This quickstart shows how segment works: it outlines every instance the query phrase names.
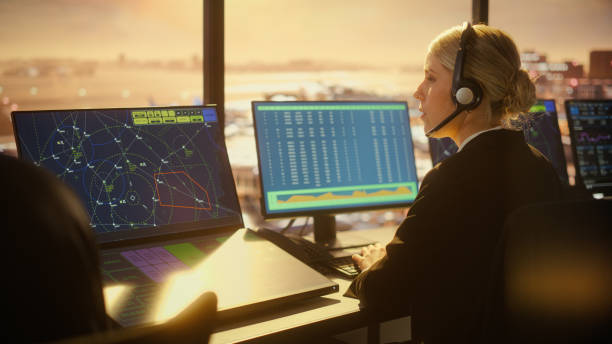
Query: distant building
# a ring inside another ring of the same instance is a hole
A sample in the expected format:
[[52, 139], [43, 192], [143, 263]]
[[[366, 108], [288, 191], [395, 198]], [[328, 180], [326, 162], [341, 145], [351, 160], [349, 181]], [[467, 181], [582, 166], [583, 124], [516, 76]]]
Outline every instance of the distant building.
[[579, 85], [576, 87], [575, 96], [576, 99], [598, 99], [605, 98], [606, 96], [602, 85], [585, 84], [583, 85]]
[[605, 51], [590, 51], [590, 68], [589, 77], [593, 79], [597, 78], [600, 79], [612, 79], [612, 50]]
[[530, 64], [541, 63], [545, 63], [547, 59], [546, 55], [537, 53], [537, 52], [530, 50], [520, 53], [520, 58], [523, 65]]
[[527, 51], [520, 54], [521, 61], [523, 68], [529, 71], [531, 75], [539, 75], [543, 77], [538, 79], [539, 83], [546, 82], [559, 81], [564, 79], [577, 78], [583, 78], [585, 74], [583, 65], [573, 61], [567, 61], [560, 63], [551, 63], [547, 61], [546, 55], [531, 51]]
[[[564, 78], [582, 78], [585, 76], [584, 67], [582, 64], [579, 64], [575, 62], [569, 61], [568, 61], [564, 63], [567, 67], [562, 67], [563, 71], [562, 74]], [[563, 64], [560, 65], [563, 66]]]

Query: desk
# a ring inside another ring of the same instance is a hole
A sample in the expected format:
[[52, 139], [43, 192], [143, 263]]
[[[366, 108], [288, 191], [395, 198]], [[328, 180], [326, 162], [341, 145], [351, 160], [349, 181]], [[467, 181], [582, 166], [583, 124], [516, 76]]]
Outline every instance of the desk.
[[[326, 336], [344, 332], [368, 326], [368, 342], [378, 342], [378, 324], [370, 319], [366, 313], [359, 310], [359, 300], [342, 296], [350, 284], [350, 280], [332, 277], [330, 278], [338, 284], [341, 292], [324, 296], [305, 300], [290, 304], [277, 311], [273, 311], [253, 317], [247, 320], [236, 322], [229, 325], [220, 326], [210, 339], [210, 343], [258, 342], [287, 343], [305, 339], [314, 336]], [[349, 232], [385, 244], [392, 239], [396, 229], [396, 226], [373, 229], [366, 229]], [[338, 232], [338, 236], [342, 236], [342, 232]]]

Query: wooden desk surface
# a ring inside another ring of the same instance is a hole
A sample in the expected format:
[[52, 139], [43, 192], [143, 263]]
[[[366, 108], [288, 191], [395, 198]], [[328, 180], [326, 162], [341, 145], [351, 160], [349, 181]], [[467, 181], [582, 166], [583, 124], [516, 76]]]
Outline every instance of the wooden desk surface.
[[[310, 333], [321, 335], [338, 333], [366, 326], [368, 322], [365, 315], [359, 311], [359, 300], [342, 296], [350, 284], [350, 280], [332, 277], [331, 279], [339, 284], [340, 292], [320, 297], [308, 299], [286, 305], [281, 309], [268, 312], [228, 325], [220, 326], [210, 339], [210, 343], [261, 342], [284, 342], [288, 340], [293, 341], [297, 338], [303, 338]], [[385, 245], [394, 235], [396, 227], [383, 227], [375, 229], [366, 229], [350, 232], [371, 239], [376, 240]], [[341, 231], [337, 235], [342, 236]]]

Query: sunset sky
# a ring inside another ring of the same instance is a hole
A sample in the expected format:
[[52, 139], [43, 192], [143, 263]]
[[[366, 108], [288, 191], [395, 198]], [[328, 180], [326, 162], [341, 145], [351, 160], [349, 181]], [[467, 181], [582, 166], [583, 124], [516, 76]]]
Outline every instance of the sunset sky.
[[[232, 65], [254, 61], [276, 63], [299, 59], [308, 59], [377, 65], [391, 65], [422, 64], [428, 44], [440, 31], [471, 18], [471, 0], [433, 0], [427, 1], [393, 0], [226, 0], [226, 61]], [[67, 57], [104, 60], [115, 59], [122, 52], [129, 58], [148, 59], [187, 58], [202, 54], [202, 0], [0, 0], [0, 58]], [[612, 0], [490, 0], [489, 24], [506, 30], [517, 40], [520, 49], [535, 49], [548, 55], [550, 61], [573, 59], [587, 64], [589, 51], [597, 49], [612, 50]]]

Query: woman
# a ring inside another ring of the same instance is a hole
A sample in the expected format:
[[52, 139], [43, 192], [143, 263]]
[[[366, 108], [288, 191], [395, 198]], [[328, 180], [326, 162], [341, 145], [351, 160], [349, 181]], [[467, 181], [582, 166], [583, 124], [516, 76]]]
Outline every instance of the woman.
[[432, 137], [451, 137], [459, 147], [459, 151], [436, 166], [425, 176], [416, 199], [392, 240], [385, 248], [371, 245], [353, 258], [363, 271], [353, 282], [347, 294], [358, 297], [363, 305], [381, 316], [406, 314], [412, 316], [412, 337], [418, 342], [474, 342], [480, 338], [486, 296], [490, 288], [493, 257], [504, 220], [515, 209], [523, 205], [560, 199], [562, 188], [551, 164], [541, 153], [525, 143], [522, 132], [503, 128], [509, 118], [527, 111], [535, 101], [535, 88], [527, 73], [520, 68], [520, 57], [513, 41], [504, 31], [483, 25], [467, 26], [456, 26], [442, 33], [430, 44], [425, 63], [425, 78], [413, 96], [420, 101], [425, 132]]

